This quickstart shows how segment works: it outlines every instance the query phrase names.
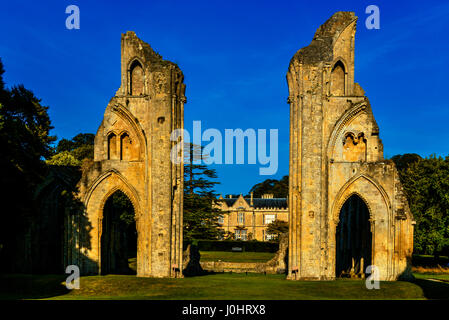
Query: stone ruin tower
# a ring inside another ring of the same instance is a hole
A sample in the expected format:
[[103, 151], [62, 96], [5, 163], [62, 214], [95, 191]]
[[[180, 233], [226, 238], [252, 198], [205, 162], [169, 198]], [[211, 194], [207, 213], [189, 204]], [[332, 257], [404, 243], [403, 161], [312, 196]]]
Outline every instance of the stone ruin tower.
[[397, 171], [393, 162], [383, 158], [383, 146], [379, 136], [379, 130], [368, 99], [359, 84], [354, 83], [354, 43], [357, 17], [351, 12], [337, 12], [318, 29], [310, 45], [299, 50], [291, 60], [287, 75], [289, 93], [290, 117], [289, 246], [288, 279], [330, 280], [339, 277], [364, 277], [367, 265], [376, 265], [381, 280], [393, 280], [410, 275], [409, 265], [413, 247], [413, 219], [401, 186]]
[[177, 164], [169, 159], [173, 145], [182, 145], [182, 136], [176, 141], [171, 141], [170, 136], [173, 130], [183, 128], [183, 114], [185, 99], [185, 86], [183, 82], [183, 74], [176, 64], [166, 61], [147, 44], [138, 38], [134, 32], [128, 32], [121, 37], [121, 86], [107, 105], [103, 120], [95, 136], [94, 161], [83, 168], [83, 175], [79, 187], [81, 200], [85, 208], [85, 224], [80, 232], [77, 248], [79, 255], [74, 264], [81, 265], [82, 274], [96, 274], [114, 270], [114, 252], [105, 252], [113, 249], [102, 246], [102, 236], [112, 237], [108, 228], [104, 225], [104, 206], [109, 197], [119, 189], [131, 200], [135, 213], [137, 237], [137, 276], [166, 277], [182, 277], [182, 242], [183, 162]]

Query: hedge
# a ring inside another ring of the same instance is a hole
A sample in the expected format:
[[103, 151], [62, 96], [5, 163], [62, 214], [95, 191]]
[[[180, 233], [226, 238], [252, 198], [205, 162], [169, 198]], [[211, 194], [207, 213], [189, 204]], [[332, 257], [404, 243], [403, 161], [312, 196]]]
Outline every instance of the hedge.
[[255, 252], [277, 252], [279, 248], [279, 243], [277, 242], [246, 241], [232, 240], [194, 240], [184, 242], [184, 249], [191, 243], [198, 246], [200, 251], [232, 251], [232, 247], [238, 247], [242, 248], [242, 251]]

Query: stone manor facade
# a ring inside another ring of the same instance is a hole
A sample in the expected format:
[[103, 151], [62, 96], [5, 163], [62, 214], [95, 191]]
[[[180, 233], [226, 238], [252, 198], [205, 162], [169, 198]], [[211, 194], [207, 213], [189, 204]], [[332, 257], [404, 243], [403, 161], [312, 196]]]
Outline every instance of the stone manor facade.
[[226, 198], [220, 197], [218, 203], [218, 208], [224, 212], [220, 221], [221, 229], [226, 232], [233, 234], [235, 241], [239, 239], [244, 241], [249, 240], [268, 241], [273, 239], [273, 235], [267, 232], [267, 225], [276, 220], [280, 220], [288, 222], [288, 217], [287, 198], [274, 198], [272, 194], [266, 194], [259, 198], [254, 198], [252, 193], [246, 198], [241, 195], [237, 198], [230, 197]]

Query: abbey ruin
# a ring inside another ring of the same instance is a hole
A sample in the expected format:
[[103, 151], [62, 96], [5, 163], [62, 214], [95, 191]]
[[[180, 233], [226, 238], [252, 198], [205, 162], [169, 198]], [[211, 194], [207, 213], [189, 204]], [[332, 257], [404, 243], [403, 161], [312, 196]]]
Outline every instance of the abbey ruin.
[[90, 248], [80, 248], [80, 257], [75, 258], [73, 264], [80, 265], [83, 274], [114, 273], [128, 259], [120, 254], [120, 239], [114, 230], [113, 217], [109, 217], [105, 205], [109, 197], [119, 190], [131, 200], [135, 215], [137, 234], [137, 275], [157, 277], [181, 277], [182, 257], [182, 243], [183, 163], [175, 164], [170, 159], [171, 148], [178, 142], [169, 140], [172, 131], [183, 128], [183, 108], [185, 101], [182, 71], [173, 63], [166, 61], [147, 44], [139, 39], [133, 31], [122, 35], [121, 46], [121, 86], [108, 104], [101, 124], [95, 137], [94, 162], [84, 169], [79, 186], [80, 198], [85, 207], [85, 214], [90, 226], [85, 235], [80, 236], [90, 238]]
[[316, 280], [333, 279], [340, 276], [363, 277], [367, 266], [374, 265], [378, 268], [380, 280], [393, 280], [410, 275], [409, 267], [413, 248], [413, 219], [393, 161], [383, 159], [383, 147], [369, 101], [360, 85], [354, 82], [354, 45], [357, 17], [351, 12], [337, 12], [318, 29], [310, 45], [299, 50], [291, 60], [287, 75], [290, 110], [289, 240], [288, 279], [312, 279]]
[[[383, 146], [369, 101], [360, 85], [354, 82], [354, 47], [357, 17], [351, 12], [337, 12], [318, 29], [310, 45], [299, 50], [291, 59], [287, 74], [290, 110], [290, 132], [289, 197], [282, 205], [289, 222], [288, 251], [283, 244], [283, 252], [288, 252], [287, 279], [324, 280], [340, 277], [364, 277], [369, 265], [377, 266], [381, 280], [394, 280], [409, 276], [413, 242], [413, 218], [404, 195], [394, 163], [383, 158]], [[78, 265], [83, 274], [119, 273], [128, 264], [114, 210], [108, 204], [119, 191], [130, 200], [134, 213], [137, 248], [137, 277], [183, 277], [183, 163], [171, 162], [171, 151], [175, 145], [182, 145], [183, 135], [171, 142], [171, 132], [184, 127], [185, 86], [182, 72], [176, 64], [165, 60], [131, 31], [121, 37], [121, 86], [108, 104], [95, 138], [94, 161], [85, 161], [77, 179], [72, 168], [55, 168], [37, 192], [38, 202], [51, 223], [41, 230], [56, 230], [54, 239], [61, 238], [59, 246], [43, 238], [38, 243], [47, 243], [49, 251], [60, 252], [51, 263], [59, 266]], [[80, 210], [74, 210], [75, 204], [64, 199], [61, 191], [74, 189]], [[50, 258], [41, 254], [40, 266], [44, 269]], [[253, 206], [252, 196], [248, 201]]]

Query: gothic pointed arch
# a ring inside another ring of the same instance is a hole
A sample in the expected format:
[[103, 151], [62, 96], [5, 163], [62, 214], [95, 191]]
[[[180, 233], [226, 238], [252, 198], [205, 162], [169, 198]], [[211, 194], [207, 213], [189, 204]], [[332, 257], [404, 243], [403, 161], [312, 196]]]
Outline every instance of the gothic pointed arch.
[[347, 68], [340, 57], [333, 65], [331, 69], [330, 82], [330, 96], [345, 96], [347, 93]]
[[136, 57], [130, 61], [128, 71], [129, 69], [129, 94], [133, 96], [140, 96], [145, 94], [145, 73], [142, 62]]
[[335, 273], [337, 277], [365, 277], [365, 267], [371, 264], [373, 253], [373, 240], [372, 214], [366, 200], [358, 192], [352, 192], [345, 201], [339, 211], [339, 221], [336, 226], [335, 235], [335, 262]]
[[[371, 202], [376, 202], [379, 206], [379, 199], [381, 203], [383, 203], [388, 213], [391, 211], [391, 203], [388, 195], [384, 188], [371, 177], [364, 174], [359, 174], [352, 178], [343, 185], [335, 196], [331, 211], [331, 215], [335, 223], [337, 223], [339, 218], [338, 216], [342, 206], [351, 195], [356, 194], [362, 199], [363, 199], [370, 211], [371, 218], [376, 220], [376, 213], [373, 207], [375, 205], [370, 205]], [[369, 193], [372, 199], [369, 199], [365, 194]], [[376, 199], [376, 201], [372, 200]]]
[[120, 147], [117, 147], [118, 155], [119, 159], [121, 152], [120, 148], [121, 142], [121, 138], [125, 132], [126, 132], [131, 140], [133, 140], [133, 135], [137, 140], [137, 144], [133, 142], [133, 148], [139, 149], [134, 152], [136, 160], [145, 160], [147, 155], [147, 140], [144, 131], [141, 126], [139, 122], [133, 115], [128, 108], [119, 103], [113, 102], [108, 108], [111, 114], [115, 115], [125, 122], [127, 128], [123, 128], [118, 132], [116, 133], [117, 137], [117, 143]]
[[88, 189], [88, 190], [83, 201], [88, 208], [91, 203], [91, 200], [93, 196], [94, 192], [99, 192], [102, 196], [98, 197], [97, 195], [95, 198], [96, 200], [101, 199], [100, 206], [102, 208], [105, 202], [110, 195], [119, 189], [128, 196], [131, 201], [132, 202], [136, 212], [136, 216], [138, 219], [140, 212], [139, 205], [140, 197], [137, 191], [126, 179], [121, 173], [114, 169], [112, 169], [107, 171], [98, 177], [92, 184]]

